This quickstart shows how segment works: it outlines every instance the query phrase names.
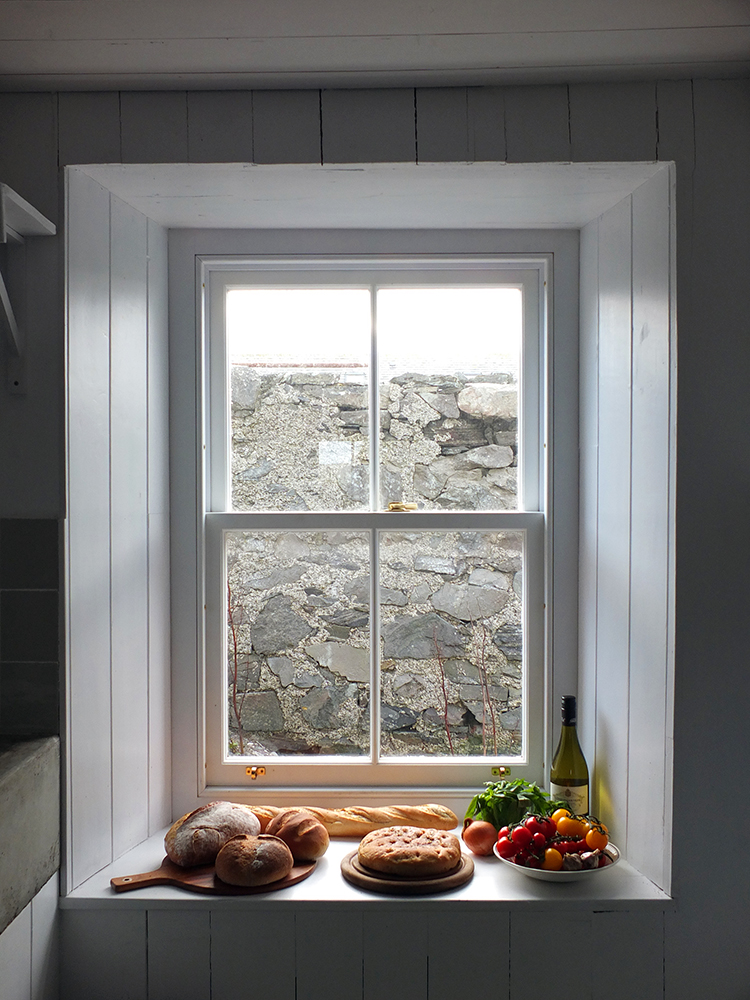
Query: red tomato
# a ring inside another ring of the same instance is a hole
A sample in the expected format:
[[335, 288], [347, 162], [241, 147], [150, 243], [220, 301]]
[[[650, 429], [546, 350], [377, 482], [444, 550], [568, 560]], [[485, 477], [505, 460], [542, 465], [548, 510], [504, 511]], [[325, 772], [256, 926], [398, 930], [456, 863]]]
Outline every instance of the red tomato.
[[553, 820], [549, 816], [544, 821], [544, 830], [545, 836], [549, 839], [554, 836], [557, 831], [556, 825]]
[[509, 837], [510, 833], [510, 828], [507, 826], [503, 826], [498, 833], [498, 839], [505, 837]]
[[497, 842], [497, 852], [501, 858], [511, 859], [518, 853], [518, 847], [506, 837], [502, 837]]
[[510, 835], [511, 841], [520, 848], [524, 849], [528, 848], [532, 844], [533, 836], [530, 830], [524, 826], [517, 826], [512, 831]]
[[584, 838], [575, 842], [574, 853], [581, 854], [589, 850], [590, 849], [585, 838]]
[[563, 841], [552, 844], [552, 845], [561, 855], [576, 853], [576, 844], [572, 841]]
[[481, 821], [475, 821], [464, 827], [462, 835], [464, 841], [469, 849], [475, 854], [482, 856], [490, 855], [497, 840], [497, 835], [494, 827], [490, 822]]
[[524, 825], [530, 830], [532, 834], [545, 834], [545, 827], [544, 820], [540, 817], [532, 815], [524, 821]]
[[541, 850], [545, 848], [547, 840], [543, 833], [535, 832], [533, 835], [532, 841], [534, 849]]

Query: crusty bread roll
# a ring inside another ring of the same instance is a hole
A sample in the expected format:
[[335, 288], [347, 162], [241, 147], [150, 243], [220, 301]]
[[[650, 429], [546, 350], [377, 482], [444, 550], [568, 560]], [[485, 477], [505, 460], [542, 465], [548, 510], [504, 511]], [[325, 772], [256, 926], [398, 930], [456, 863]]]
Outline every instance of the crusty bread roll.
[[329, 845], [329, 835], [324, 825], [309, 811], [297, 808], [290, 808], [280, 812], [270, 820], [265, 830], [267, 834], [278, 837], [285, 842], [290, 849], [295, 861], [315, 861], [325, 853]]
[[212, 863], [223, 845], [231, 838], [239, 834], [257, 835], [260, 831], [260, 822], [250, 807], [223, 801], [217, 801], [198, 808], [178, 819], [166, 834], [165, 841], [166, 852], [171, 861], [185, 867]]
[[223, 846], [217, 855], [215, 865], [216, 875], [223, 881], [231, 885], [246, 886], [259, 886], [278, 881], [290, 874], [294, 864], [294, 860], [290, 849], [283, 841], [276, 837], [264, 834], [257, 836], [242, 834], [231, 839]]
[[[407, 825], [415, 827], [448, 830], [453, 829], [459, 824], [455, 814], [445, 806], [436, 804], [414, 805], [394, 805], [378, 807], [358, 806], [345, 807], [338, 809], [326, 809], [310, 806], [297, 807], [309, 812], [324, 825], [330, 836], [347, 837], [362, 836], [371, 831], [394, 825]], [[271, 819], [284, 810], [280, 807], [261, 805], [254, 805], [250, 807], [259, 819], [262, 827], [266, 828]]]

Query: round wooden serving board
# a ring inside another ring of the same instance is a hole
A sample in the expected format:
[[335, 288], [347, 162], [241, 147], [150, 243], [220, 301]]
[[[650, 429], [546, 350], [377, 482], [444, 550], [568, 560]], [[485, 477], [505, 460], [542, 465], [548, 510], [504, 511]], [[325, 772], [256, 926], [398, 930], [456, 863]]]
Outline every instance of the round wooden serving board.
[[353, 885], [373, 892], [397, 895], [418, 895], [442, 893], [461, 886], [469, 881], [473, 877], [474, 865], [472, 858], [466, 854], [462, 854], [458, 867], [452, 871], [441, 875], [417, 878], [383, 874], [364, 868], [359, 862], [357, 849], [344, 857], [341, 863], [341, 871], [344, 878]]
[[141, 888], [164, 885], [177, 886], [193, 892], [216, 895], [238, 895], [255, 894], [276, 891], [298, 883], [308, 877], [316, 867], [316, 862], [295, 864], [287, 877], [265, 885], [248, 887], [231, 885], [224, 882], [216, 876], [213, 864], [188, 868], [178, 866], [165, 857], [160, 867], [154, 871], [111, 879], [111, 886], [117, 892], [123, 892]]

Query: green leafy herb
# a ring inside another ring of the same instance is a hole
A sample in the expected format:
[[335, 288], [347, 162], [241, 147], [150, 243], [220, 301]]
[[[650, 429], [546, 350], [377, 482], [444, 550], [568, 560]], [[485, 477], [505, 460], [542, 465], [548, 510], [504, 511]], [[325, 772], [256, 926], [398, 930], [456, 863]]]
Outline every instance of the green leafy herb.
[[522, 779], [485, 782], [485, 790], [472, 798], [466, 813], [466, 818], [477, 820], [484, 820], [493, 824], [497, 830], [504, 826], [520, 822], [526, 815], [533, 814], [546, 816], [565, 803], [552, 800], [548, 794], [535, 783], [530, 783]]

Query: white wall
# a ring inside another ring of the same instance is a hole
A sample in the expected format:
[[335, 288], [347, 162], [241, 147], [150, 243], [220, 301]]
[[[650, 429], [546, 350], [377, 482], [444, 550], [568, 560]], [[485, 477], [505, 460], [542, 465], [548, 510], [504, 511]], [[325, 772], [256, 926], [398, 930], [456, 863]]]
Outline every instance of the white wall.
[[56, 873], [43, 887], [0, 936], [0, 995], [3, 1000], [57, 1000], [59, 993], [59, 942], [58, 877]]
[[166, 232], [76, 170], [67, 173], [68, 210], [66, 240], [68, 267], [67, 495], [69, 515], [66, 524], [66, 619], [68, 675], [67, 708], [67, 794], [66, 883], [74, 886], [167, 823], [171, 817], [169, 734], [169, 559], [167, 345], [166, 326]]

